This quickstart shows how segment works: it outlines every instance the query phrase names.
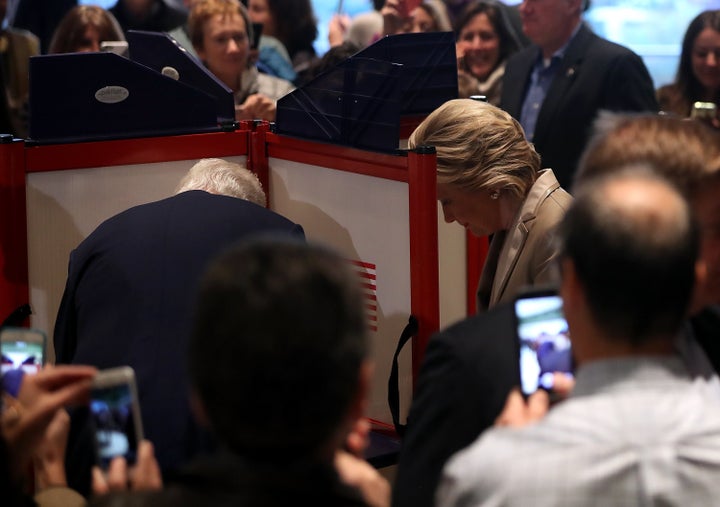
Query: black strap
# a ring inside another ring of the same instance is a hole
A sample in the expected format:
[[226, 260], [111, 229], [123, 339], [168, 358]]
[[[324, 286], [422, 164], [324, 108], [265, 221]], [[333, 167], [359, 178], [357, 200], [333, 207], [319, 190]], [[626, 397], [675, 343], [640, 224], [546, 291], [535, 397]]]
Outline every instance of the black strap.
[[31, 306], [27, 303], [17, 308], [4, 320], [0, 326], [1, 327], [11, 326], [12, 327], [21, 327], [25, 319], [32, 314]]
[[398, 342], [396, 350], [393, 357], [391, 372], [388, 382], [388, 402], [396, 432], [399, 436], [403, 435], [406, 429], [406, 425], [400, 424], [399, 419], [399, 393], [398, 370], [398, 358], [401, 351], [404, 346], [412, 337], [417, 335], [418, 331], [418, 322], [416, 316], [410, 315], [408, 323], [403, 330]]

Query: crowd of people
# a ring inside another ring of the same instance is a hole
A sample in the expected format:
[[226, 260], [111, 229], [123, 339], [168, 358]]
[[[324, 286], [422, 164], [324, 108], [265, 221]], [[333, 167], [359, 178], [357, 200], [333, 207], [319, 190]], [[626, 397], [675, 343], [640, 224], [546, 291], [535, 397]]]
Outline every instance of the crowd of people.
[[[644, 65], [634, 53], [596, 37], [585, 25], [574, 33], [583, 10], [590, 6], [589, 0], [581, 1], [581, 8], [562, 19], [534, 1], [511, 6], [495, 0], [374, 0], [373, 9], [352, 19], [339, 13], [328, 22], [330, 52], [348, 56], [386, 35], [411, 32], [454, 31], [456, 40], [459, 97], [484, 96], [491, 104], [500, 106], [517, 118], [549, 167], [553, 167], [562, 186], [568, 187], [591, 119], [599, 109], [661, 111], [686, 117], [696, 114], [695, 102], [718, 105], [720, 90], [719, 72], [720, 16], [717, 11], [704, 11], [689, 23], [674, 83], [658, 83], [657, 93]], [[76, 1], [17, 0], [7, 30], [3, 81], [6, 85], [5, 130], [21, 137], [27, 137], [28, 59], [35, 54], [99, 51], [103, 42], [124, 41], [126, 30], [168, 31], [234, 92], [238, 119], [274, 119], [276, 100], [326, 69], [314, 47], [319, 31], [311, 0], [176, 0], [120, 0], [108, 10], [95, 6], [78, 6]], [[549, 94], [559, 114], [543, 111], [537, 99]], [[546, 86], [559, 72], [567, 88]], [[576, 72], [587, 59], [592, 60], [595, 71]], [[548, 132], [567, 141], [561, 146], [546, 138]], [[542, 49], [544, 64], [536, 65], [537, 48]], [[709, 122], [720, 128], [720, 121], [710, 113]], [[528, 83], [532, 102], [524, 100]], [[583, 90], [580, 98], [571, 93], [574, 89]], [[5, 8], [0, 4], [0, 14], [5, 19]], [[573, 114], [562, 114], [568, 108]]]
[[[720, 492], [720, 276], [720, 120], [700, 116], [698, 110], [720, 102], [720, 11], [702, 11], [687, 27], [675, 82], [656, 90], [642, 59], [630, 50], [597, 36], [582, 20], [589, 0], [524, 0], [516, 9], [490, 0], [428, 1], [411, 8], [409, 0], [386, 0], [353, 21], [338, 15], [331, 22], [331, 43], [345, 53], [356, 51], [384, 35], [455, 28], [459, 97], [430, 112], [409, 137], [408, 147], [434, 146], [437, 156], [437, 197], [445, 219], [491, 241], [477, 289], [477, 314], [441, 330], [431, 339], [418, 375], [393, 486], [362, 458], [369, 437], [365, 412], [373, 372], [361, 292], [343, 259], [326, 247], [306, 241], [302, 226], [266, 208], [267, 198], [257, 178], [243, 166], [220, 159], [204, 159], [192, 166], [171, 197], [129, 209], [101, 223], [70, 255], [68, 277], [53, 336], [57, 364], [34, 374], [4, 374], [0, 418], [0, 485], [9, 505], [351, 505], [411, 507], [497, 505], [713, 505]], [[234, 93], [237, 119], [274, 119], [276, 100], [333, 61], [319, 58], [312, 46], [318, 30], [309, 0], [191, 0], [182, 9], [160, 0], [119, 0], [115, 7], [67, 6], [46, 43], [49, 53], [99, 51], [103, 42], [123, 42], [126, 29], [183, 32], [199, 60]], [[525, 398], [517, 390], [520, 377], [513, 300], [526, 289], [551, 286], [560, 292], [572, 347], [574, 378], [549, 396], [543, 389]], [[136, 374], [144, 434], [134, 466], [117, 457], [106, 471], [97, 470], [88, 401], [93, 378], [100, 369], [130, 365]], [[41, 43], [31, 32], [9, 27], [4, 34], [5, 121], [19, 136], [24, 124], [21, 55], [39, 54]]]

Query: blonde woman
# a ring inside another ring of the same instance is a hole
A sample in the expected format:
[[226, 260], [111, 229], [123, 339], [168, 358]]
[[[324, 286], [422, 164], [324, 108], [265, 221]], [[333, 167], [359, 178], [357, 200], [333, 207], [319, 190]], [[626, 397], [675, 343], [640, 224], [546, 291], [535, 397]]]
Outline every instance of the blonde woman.
[[456, 99], [446, 103], [429, 115], [409, 138], [409, 146], [431, 145], [437, 149], [437, 197], [442, 207], [446, 223], [457, 222], [477, 236], [492, 235], [488, 256], [479, 281], [477, 307], [480, 312], [513, 298], [521, 288], [553, 282], [555, 275], [553, 260], [559, 254], [552, 233], [571, 202], [571, 196], [561, 188], [551, 169], [541, 169], [539, 155], [525, 138], [522, 128], [509, 114], [489, 104], [468, 99]]

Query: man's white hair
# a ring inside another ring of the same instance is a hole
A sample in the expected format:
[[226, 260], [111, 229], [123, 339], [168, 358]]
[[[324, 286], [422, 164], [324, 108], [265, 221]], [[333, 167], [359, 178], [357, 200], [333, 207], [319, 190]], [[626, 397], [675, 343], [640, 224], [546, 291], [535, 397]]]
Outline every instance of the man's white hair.
[[179, 183], [176, 194], [192, 190], [202, 190], [213, 194], [229, 196], [247, 200], [264, 207], [266, 203], [266, 196], [261, 184], [256, 175], [242, 165], [217, 158], [206, 158], [199, 161], [192, 167]]

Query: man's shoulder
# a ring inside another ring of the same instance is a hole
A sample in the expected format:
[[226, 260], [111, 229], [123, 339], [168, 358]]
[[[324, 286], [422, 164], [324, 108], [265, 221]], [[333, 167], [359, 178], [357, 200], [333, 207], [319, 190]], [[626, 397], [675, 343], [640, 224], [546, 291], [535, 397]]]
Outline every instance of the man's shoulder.
[[628, 57], [640, 59], [640, 57], [633, 51], [627, 47], [611, 41], [596, 34], [589, 29], [587, 30], [586, 55], [588, 56], [610, 58], [628, 58]]
[[193, 223], [198, 227], [203, 224], [220, 223], [228, 225], [234, 223], [252, 223], [253, 228], [290, 228], [299, 227], [295, 223], [273, 211], [246, 200], [234, 197], [213, 194], [198, 190], [191, 190], [160, 200], [134, 206], [111, 217], [103, 222], [83, 241], [85, 245], [100, 241], [109, 235], [114, 236], [118, 231], [131, 230], [135, 234], [143, 234], [143, 231], [155, 230], [159, 227], [167, 227], [167, 223]]
[[502, 349], [502, 343], [511, 343], [514, 338], [513, 317], [512, 304], [503, 304], [477, 315], [472, 316], [457, 322], [438, 332], [432, 339], [447, 346], [464, 350], [470, 349], [485, 348], [487, 343], [493, 344]]
[[230, 196], [214, 194], [200, 190], [190, 190], [159, 200], [141, 204], [131, 207], [115, 215], [106, 221], [106, 223], [139, 215], [155, 214], [167, 210], [171, 210], [175, 213], [188, 211], [196, 215], [214, 211], [221, 212], [225, 210], [243, 210], [248, 213], [260, 214], [285, 218], [272, 211], [244, 199]]
[[512, 55], [507, 60], [505, 72], [507, 76], [508, 71], [513, 71], [521, 67], [528, 67], [532, 65], [538, 57], [539, 53], [539, 49], [537, 45], [532, 44], [521, 49]]

